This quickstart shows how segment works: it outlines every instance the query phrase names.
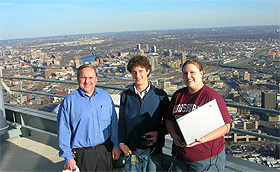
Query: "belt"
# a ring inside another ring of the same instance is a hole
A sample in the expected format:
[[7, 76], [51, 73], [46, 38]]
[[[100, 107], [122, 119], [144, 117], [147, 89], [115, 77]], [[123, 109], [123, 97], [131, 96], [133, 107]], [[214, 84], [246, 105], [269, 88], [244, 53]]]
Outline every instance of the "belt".
[[85, 149], [96, 148], [97, 148], [105, 144], [105, 141], [104, 143], [93, 146], [87, 147], [77, 148], [73, 148], [73, 150]]

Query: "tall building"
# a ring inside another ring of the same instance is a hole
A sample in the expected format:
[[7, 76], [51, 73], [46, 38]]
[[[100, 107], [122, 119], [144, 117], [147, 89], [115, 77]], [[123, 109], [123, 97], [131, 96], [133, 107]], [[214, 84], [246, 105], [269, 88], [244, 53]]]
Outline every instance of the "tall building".
[[244, 73], [243, 80], [246, 81], [250, 81], [250, 73], [246, 71]]
[[168, 56], [172, 56], [173, 54], [171, 49], [169, 49], [168, 52]]
[[119, 58], [121, 55], [122, 57], [122, 52], [120, 50], [118, 53]]
[[145, 44], [145, 49], [148, 53], [149, 49], [149, 44]]
[[136, 49], [139, 50], [141, 49], [141, 44], [137, 44], [137, 45]]
[[217, 51], [218, 58], [219, 57], [221, 57], [223, 53], [222, 48], [220, 47], [218, 47], [216, 51]]
[[79, 59], [75, 60], [74, 66], [75, 64], [75, 69], [78, 69], [81, 65], [81, 60], [77, 60]]
[[271, 109], [275, 109], [277, 106], [277, 93], [273, 91], [268, 91], [264, 92], [265, 91], [261, 92], [261, 106], [262, 108]]
[[157, 48], [156, 45], [154, 45], [151, 47], [151, 51], [155, 53], [157, 52]]
[[184, 52], [182, 52], [181, 55], [181, 62], [182, 66], [187, 59], [187, 57], [188, 53]]
[[151, 69], [152, 71], [157, 67], [158, 61], [158, 56], [150, 56], [149, 59], [151, 65]]
[[236, 69], [233, 74], [233, 79], [238, 80], [239, 78], [239, 73]]

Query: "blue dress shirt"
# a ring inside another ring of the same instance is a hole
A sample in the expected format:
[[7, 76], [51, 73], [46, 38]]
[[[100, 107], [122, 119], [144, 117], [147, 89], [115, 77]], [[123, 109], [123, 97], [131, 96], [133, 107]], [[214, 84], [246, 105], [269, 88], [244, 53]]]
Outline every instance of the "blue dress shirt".
[[73, 159], [72, 150], [73, 148], [77, 148], [88, 147], [104, 143], [110, 136], [114, 144], [114, 148], [119, 148], [118, 137], [118, 120], [114, 104], [108, 92], [104, 90], [96, 88], [94, 94], [91, 98], [84, 92], [79, 88], [65, 97], [60, 106], [57, 118], [58, 132], [58, 143], [61, 150], [59, 153], [60, 157], [64, 157], [67, 162]]

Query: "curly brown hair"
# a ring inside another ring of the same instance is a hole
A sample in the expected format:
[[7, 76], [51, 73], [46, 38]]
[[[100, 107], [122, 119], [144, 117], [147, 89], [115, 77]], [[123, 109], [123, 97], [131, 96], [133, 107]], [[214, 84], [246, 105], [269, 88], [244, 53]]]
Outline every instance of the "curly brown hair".
[[129, 60], [127, 67], [127, 69], [130, 73], [132, 72], [132, 68], [135, 67], [139, 66], [143, 67], [148, 71], [149, 69], [151, 74], [151, 65], [147, 57], [145, 56], [137, 55], [133, 57]]

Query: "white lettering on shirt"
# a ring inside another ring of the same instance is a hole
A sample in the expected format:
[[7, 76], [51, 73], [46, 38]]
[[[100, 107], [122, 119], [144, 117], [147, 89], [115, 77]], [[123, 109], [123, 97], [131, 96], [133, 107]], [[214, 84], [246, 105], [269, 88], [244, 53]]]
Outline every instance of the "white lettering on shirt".
[[175, 114], [175, 119], [177, 119], [186, 114], [187, 113], [188, 113], [200, 107], [195, 104], [179, 104], [175, 106], [174, 105], [173, 112], [174, 116]]

